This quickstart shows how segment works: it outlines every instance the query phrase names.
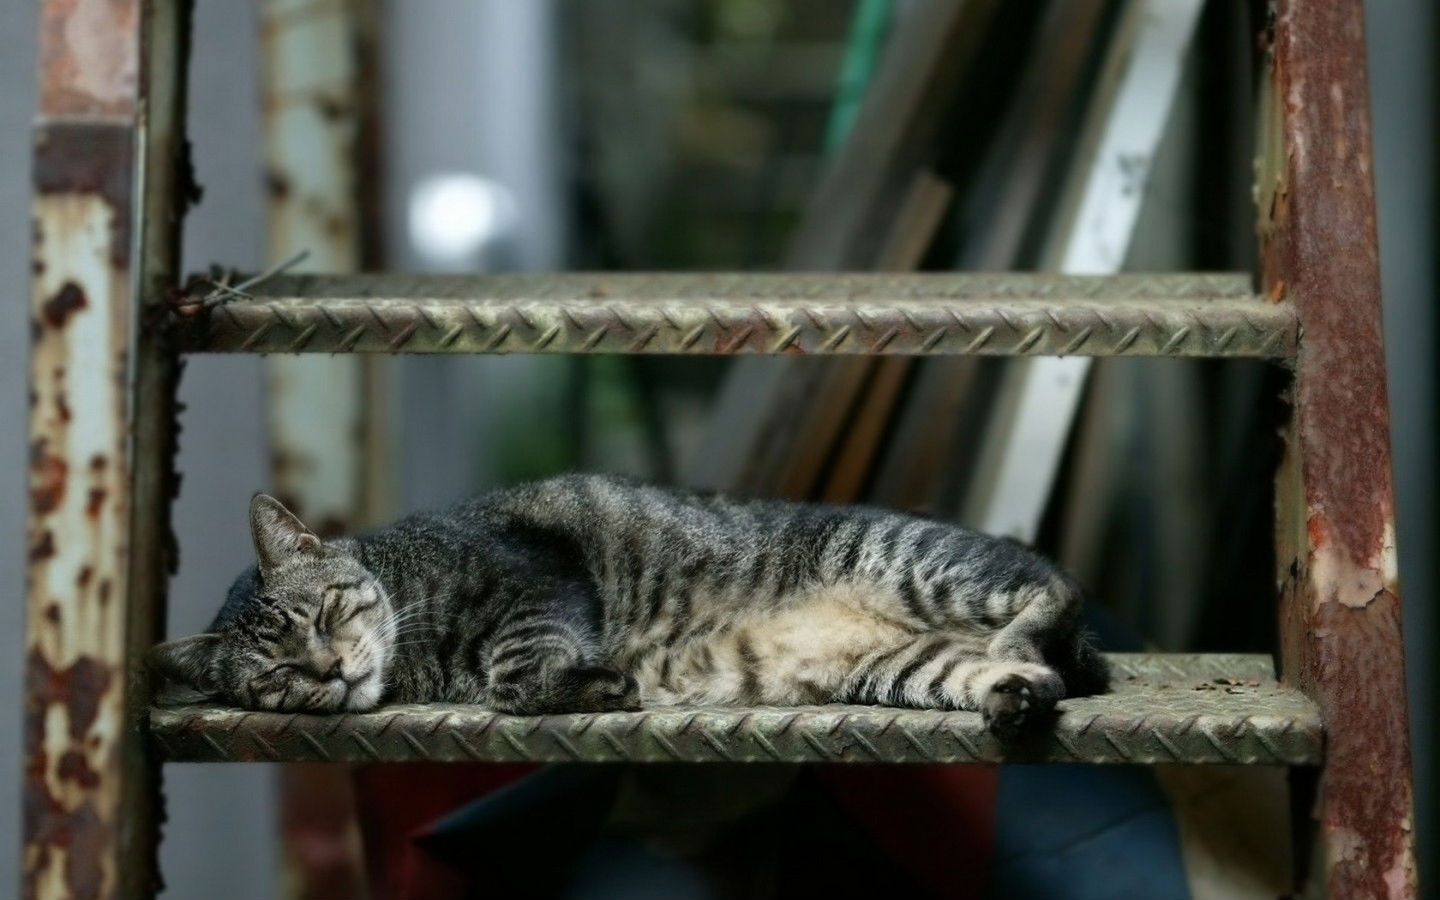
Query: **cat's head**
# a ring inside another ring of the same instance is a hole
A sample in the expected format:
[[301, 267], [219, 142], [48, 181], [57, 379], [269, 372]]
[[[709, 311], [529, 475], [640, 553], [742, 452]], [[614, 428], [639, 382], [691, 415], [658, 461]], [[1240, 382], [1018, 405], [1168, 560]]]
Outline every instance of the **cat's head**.
[[165, 681], [160, 695], [174, 697], [198, 694], [250, 709], [323, 712], [372, 709], [380, 699], [396, 639], [392, 604], [378, 578], [341, 546], [325, 544], [277, 500], [259, 493], [251, 501], [250, 522], [258, 562], [237, 579], [221, 612], [209, 632], [157, 645], [148, 655], [149, 664]]

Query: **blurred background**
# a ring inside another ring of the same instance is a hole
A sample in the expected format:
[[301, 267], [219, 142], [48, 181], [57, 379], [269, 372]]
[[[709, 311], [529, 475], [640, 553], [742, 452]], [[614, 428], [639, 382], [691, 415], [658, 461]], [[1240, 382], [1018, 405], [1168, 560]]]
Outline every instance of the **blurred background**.
[[[365, 80], [352, 266], [440, 272], [581, 269], [1004, 269], [1253, 271], [1255, 39], [1261, 24], [1245, 3], [1183, 3], [1142, 30], [1130, 2], [971, 4], [909, 0], [432, 1], [418, 5], [379, 0], [357, 30]], [[254, 490], [321, 479], [308, 435], [328, 424], [273, 411], [305, 380], [357, 388], [368, 461], [359, 463], [363, 497], [340, 516], [353, 524], [439, 504], [493, 486], [577, 467], [752, 493], [878, 503], [993, 527], [1033, 542], [1078, 573], [1115, 631], [1156, 649], [1272, 652], [1275, 640], [1271, 501], [1281, 374], [1265, 363], [1124, 359], [1041, 375], [1071, 380], [1073, 427], [1021, 448], [1003, 426], [1024, 372], [1006, 361], [484, 357], [305, 360], [303, 370], [240, 356], [191, 358], [182, 381], [181, 492], [175, 515], [182, 564], [171, 590], [170, 633], [203, 630], [250, 553], [244, 510]], [[1399, 533], [1420, 834], [1436, 826], [1434, 545], [1436, 205], [1440, 16], [1427, 0], [1372, 0], [1367, 22]], [[285, 170], [275, 35], [323, 4], [196, 1], [188, 126], [204, 198], [185, 223], [185, 270], [257, 270], [309, 244], [284, 246], [284, 202], [304, 179]], [[169, 820], [161, 861], [172, 897], [306, 894], [280, 840], [279, 785], [296, 783], [269, 766], [167, 766]], [[9, 287], [0, 330], [0, 421], [23, 421], [29, 233], [29, 126], [34, 107], [36, 4], [0, 4], [0, 283]], [[1109, 122], [1102, 114], [1133, 48], [1171, 48], [1145, 76], [1151, 93], [1127, 134], [1146, 148], [1131, 186], [1113, 201], [1133, 214], [1116, 247], [1077, 247], [1066, 228]], [[0, 609], [0, 694], [20, 696], [25, 439], [19, 426], [0, 430]], [[12, 713], [0, 734], [0, 874], [17, 871], [20, 717]], [[1008, 477], [1000, 453], [1019, 459], [1043, 489], [1018, 506], [985, 490]], [[833, 175], [867, 163], [887, 172], [888, 183]], [[1422, 878], [1436, 875], [1435, 842], [1421, 839]], [[333, 497], [301, 497], [318, 516]]]

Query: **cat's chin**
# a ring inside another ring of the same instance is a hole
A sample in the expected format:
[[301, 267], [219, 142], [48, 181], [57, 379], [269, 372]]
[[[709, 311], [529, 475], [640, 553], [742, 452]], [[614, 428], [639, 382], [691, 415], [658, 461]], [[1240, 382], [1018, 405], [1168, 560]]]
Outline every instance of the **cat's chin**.
[[383, 688], [380, 675], [373, 673], [364, 678], [361, 682], [352, 687], [343, 701], [344, 710], [350, 712], [365, 712], [378, 707]]

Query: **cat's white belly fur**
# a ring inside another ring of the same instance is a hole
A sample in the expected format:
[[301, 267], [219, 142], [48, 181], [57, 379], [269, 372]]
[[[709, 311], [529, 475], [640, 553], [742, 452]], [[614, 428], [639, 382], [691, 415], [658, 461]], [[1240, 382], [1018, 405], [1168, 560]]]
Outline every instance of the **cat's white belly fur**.
[[641, 640], [651, 643], [635, 647], [635, 674], [645, 705], [721, 705], [750, 702], [781, 705], [828, 702], [864, 655], [913, 640], [918, 629], [879, 611], [902, 608], [899, 597], [870, 585], [846, 584], [826, 587], [788, 601], [782, 609], [747, 612], [740, 603], [696, 603], [697, 607], [719, 610], [718, 617], [697, 620], [686, 635], [669, 647], [659, 646], [658, 633], [669, 624], [657, 621]]

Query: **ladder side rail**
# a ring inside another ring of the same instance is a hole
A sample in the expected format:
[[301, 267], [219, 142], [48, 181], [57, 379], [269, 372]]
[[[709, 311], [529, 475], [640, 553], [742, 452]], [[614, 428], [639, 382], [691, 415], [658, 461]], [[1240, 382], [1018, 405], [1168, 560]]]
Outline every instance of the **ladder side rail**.
[[1324, 717], [1327, 748], [1313, 811], [1319, 829], [1309, 862], [1314, 889], [1330, 897], [1417, 897], [1409, 740], [1395, 543], [1393, 502], [1362, 2], [1305, 3], [1276, 0], [1259, 122], [1259, 223], [1263, 287], [1270, 296], [1292, 304], [1301, 325], [1301, 338], [1276, 494], [1276, 525], [1283, 677], [1316, 699]]
[[24, 811], [21, 895], [35, 897], [149, 896], [157, 890], [158, 766], [146, 740], [147, 687], [138, 659], [162, 631], [166, 579], [175, 562], [168, 511], [176, 486], [173, 468], [176, 359], [162, 323], [175, 286], [181, 215], [191, 191], [183, 125], [189, 5], [185, 0], [118, 0], [102, 4], [44, 0], [40, 10], [40, 78], [34, 149], [34, 224], [28, 478]]

